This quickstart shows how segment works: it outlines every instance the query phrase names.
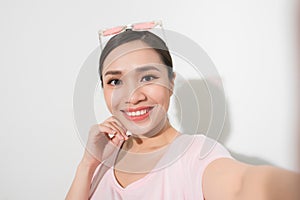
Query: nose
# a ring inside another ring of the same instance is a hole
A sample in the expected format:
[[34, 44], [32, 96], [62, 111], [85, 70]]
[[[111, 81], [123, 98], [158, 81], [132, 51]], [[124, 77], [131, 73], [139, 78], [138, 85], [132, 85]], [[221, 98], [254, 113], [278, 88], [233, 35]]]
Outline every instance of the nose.
[[129, 92], [126, 100], [126, 104], [130, 104], [135, 105], [141, 102], [146, 100], [147, 98], [143, 90], [143, 87], [136, 87], [129, 90]]

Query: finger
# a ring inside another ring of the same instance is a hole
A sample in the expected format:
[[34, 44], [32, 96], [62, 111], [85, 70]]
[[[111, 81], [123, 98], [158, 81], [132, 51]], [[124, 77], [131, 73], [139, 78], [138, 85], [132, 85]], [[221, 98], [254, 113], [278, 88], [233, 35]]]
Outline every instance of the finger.
[[128, 138], [127, 134], [126, 136], [126, 131], [115, 122], [111, 122], [111, 123], [115, 128], [119, 130], [119, 131], [123, 136], [126, 141]]
[[[110, 122], [105, 122], [107, 123], [103, 123], [103, 125], [108, 127], [112, 129], [113, 131], [109, 133], [112, 135], [116, 135], [118, 133], [122, 135], [123, 135], [121, 131], [123, 130], [121, 129], [122, 130], [118, 130], [121, 128], [119, 128]], [[122, 138], [125, 139], [125, 138], [126, 137]]]
[[112, 138], [108, 135], [115, 135], [117, 132], [114, 128], [113, 126], [108, 126], [105, 124], [99, 124], [99, 132], [103, 134], [104, 132], [105, 134], [108, 138], [109, 139], [110, 139]]
[[123, 143], [124, 139], [120, 134], [116, 134], [111, 140], [114, 145], [119, 146]]
[[114, 130], [118, 133], [120, 133], [124, 140], [127, 139], [128, 139], [128, 138], [124, 132], [122, 128], [121, 128], [116, 124], [115, 123], [110, 121], [106, 121], [106, 122], [102, 124], [108, 127], [109, 127]]
[[100, 135], [104, 133], [104, 136], [105, 134], [108, 138], [109, 136], [107, 135], [111, 133], [115, 130], [110, 127], [106, 126], [102, 124], [98, 124], [98, 130], [99, 131], [95, 132], [96, 136]]
[[109, 120], [114, 122], [118, 124], [124, 131], [126, 134], [127, 130], [126, 127], [115, 117], [113, 115]]

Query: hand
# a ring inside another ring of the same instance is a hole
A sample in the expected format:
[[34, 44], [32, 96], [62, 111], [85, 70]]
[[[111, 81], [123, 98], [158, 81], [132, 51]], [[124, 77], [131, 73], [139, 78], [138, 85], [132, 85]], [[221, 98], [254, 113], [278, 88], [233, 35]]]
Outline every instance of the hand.
[[112, 156], [114, 151], [119, 149], [123, 141], [127, 140], [128, 136], [126, 134], [127, 130], [119, 120], [112, 116], [100, 124], [93, 125], [90, 130], [87, 143], [85, 152], [82, 161], [88, 165], [97, 166], [102, 162]]

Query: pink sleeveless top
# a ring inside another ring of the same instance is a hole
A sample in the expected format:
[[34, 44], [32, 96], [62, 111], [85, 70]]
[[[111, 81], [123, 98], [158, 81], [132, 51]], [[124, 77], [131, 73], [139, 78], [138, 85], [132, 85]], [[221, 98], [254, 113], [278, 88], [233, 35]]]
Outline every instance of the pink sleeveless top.
[[[174, 200], [203, 200], [204, 198], [202, 190], [202, 178], [205, 168], [213, 161], [219, 158], [229, 158], [233, 159], [229, 152], [219, 143], [216, 141], [203, 135], [193, 135], [181, 134], [170, 144], [166, 152], [151, 172], [144, 177], [130, 184], [125, 188], [122, 187], [115, 178], [113, 167], [107, 169], [93, 193], [91, 200]], [[94, 173], [93, 180], [100, 169], [102, 165], [99, 165]]]

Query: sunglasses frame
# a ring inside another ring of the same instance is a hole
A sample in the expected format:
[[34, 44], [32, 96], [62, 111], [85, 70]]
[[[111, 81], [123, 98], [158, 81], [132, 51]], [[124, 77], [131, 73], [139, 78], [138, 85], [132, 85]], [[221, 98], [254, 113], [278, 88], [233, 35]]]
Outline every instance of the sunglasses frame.
[[[166, 41], [165, 33], [162, 25], [162, 21], [160, 20], [156, 20], [154, 21], [146, 22], [142, 22], [131, 24], [129, 24], [121, 26], [117, 26], [112, 28], [102, 29], [98, 31], [99, 43], [100, 43], [101, 51], [103, 50], [102, 38], [107, 37], [105, 36], [110, 36], [119, 34], [127, 30], [140, 31], [150, 30], [155, 28], [158, 26], [160, 26], [162, 30], [163, 34], [163, 35]], [[135, 28], [135, 26], [145, 24], [149, 24], [151, 23], [155, 24], [152, 27], [148, 28]], [[106, 31], [115, 29], [119, 28], [120, 30], [109, 34], [105, 34]]]

